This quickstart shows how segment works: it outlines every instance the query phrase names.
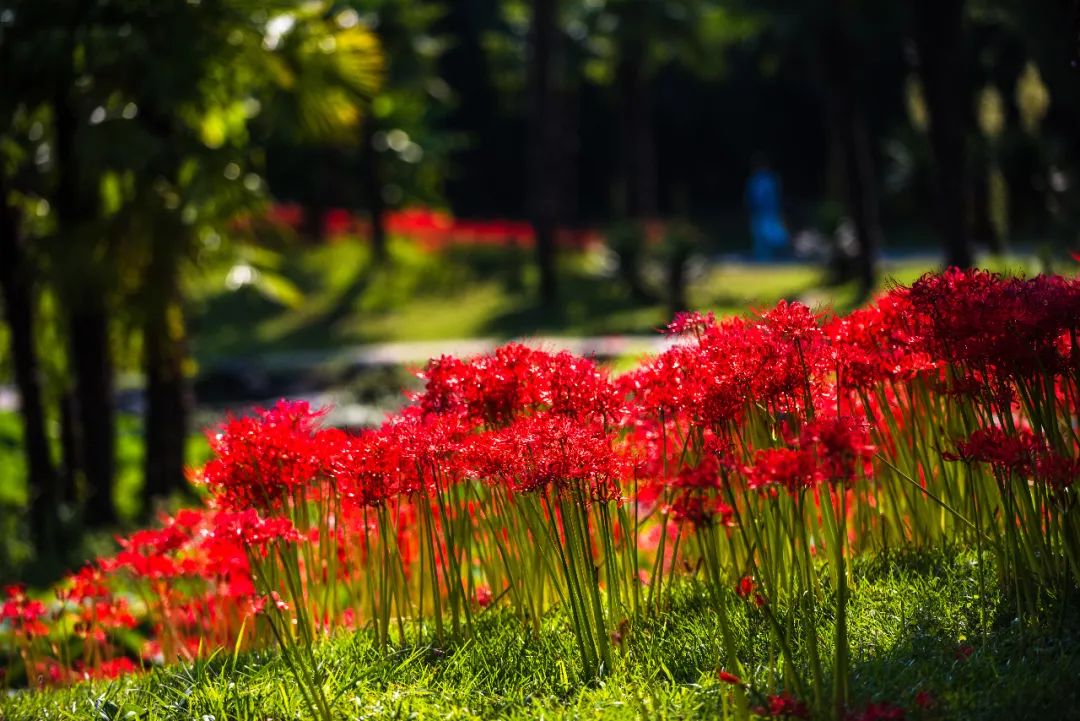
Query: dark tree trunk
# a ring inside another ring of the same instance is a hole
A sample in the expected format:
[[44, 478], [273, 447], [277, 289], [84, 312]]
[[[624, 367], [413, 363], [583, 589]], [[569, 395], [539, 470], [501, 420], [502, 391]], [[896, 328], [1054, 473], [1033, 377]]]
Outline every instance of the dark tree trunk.
[[98, 254], [93, 247], [99, 239], [86, 236], [86, 224], [94, 217], [94, 201], [85, 194], [75, 147], [78, 122], [76, 112], [66, 95], [68, 88], [59, 88], [53, 104], [56, 145], [57, 186], [55, 195], [58, 235], [72, 249], [68, 263], [84, 265], [70, 268], [70, 276], [65, 279], [70, 365], [74, 380], [75, 414], [78, 430], [75, 436], [81, 446], [74, 457], [80, 460], [89, 496], [86, 508], [86, 520], [93, 525], [106, 525], [115, 522], [116, 516], [112, 495], [113, 491], [115, 454], [115, 411], [113, 393], [113, 367], [109, 343], [108, 307]]
[[362, 141], [360, 156], [364, 186], [366, 191], [370, 222], [372, 251], [375, 262], [384, 262], [387, 257], [387, 235], [385, 223], [385, 202], [383, 196], [383, 185], [379, 154], [372, 142], [377, 128], [370, 114], [363, 121]]
[[[184, 468], [188, 424], [192, 403], [191, 393], [185, 377], [185, 362], [187, 358], [186, 335], [180, 275], [181, 260], [193, 240], [188, 229], [174, 218], [151, 230], [150, 257], [143, 274], [143, 286], [139, 306], [142, 311], [143, 368], [145, 379], [143, 516], [150, 516], [158, 501], [186, 488]], [[175, 151], [178, 135], [172, 119], [163, 108], [144, 102], [144, 112], [140, 113], [141, 122], [161, 143], [155, 166], [160, 174], [176, 183], [180, 173], [181, 158]]]
[[78, 497], [77, 476], [84, 466], [81, 456], [82, 443], [79, 438], [79, 432], [76, 409], [77, 405], [73, 391], [69, 388], [64, 391], [59, 399], [60, 411], [60, 433], [61, 463], [59, 475], [59, 479], [62, 498], [73, 506], [78, 503]]
[[877, 284], [877, 254], [882, 242], [877, 182], [872, 149], [861, 98], [853, 70], [859, 61], [854, 42], [842, 21], [834, 22], [823, 36], [822, 65], [828, 92], [828, 113], [833, 135], [839, 151], [843, 173], [845, 202], [855, 227], [858, 244], [858, 251], [854, 260], [854, 272], [862, 297], [868, 296]]
[[161, 296], [148, 303], [146, 320], [144, 326], [144, 368], [146, 383], [144, 515], [152, 511], [156, 501], [185, 488], [184, 466], [186, 442], [191, 403], [190, 395], [184, 374], [185, 346], [184, 327], [181, 308], [175, 293], [166, 293], [159, 289]]
[[981, 172], [974, 174], [971, 199], [972, 207], [972, 239], [975, 244], [983, 245], [992, 253], [998, 255], [1004, 252], [1004, 242], [993, 221], [991, 205], [989, 167], [985, 165], [980, 165]]
[[964, 68], [964, 0], [912, 0], [913, 34], [919, 57], [919, 69], [924, 88], [929, 118], [929, 140], [936, 167], [936, 183], [938, 226], [943, 239], [947, 265], [970, 268], [973, 259], [968, 221], [967, 184], [966, 180], [968, 153], [966, 132], [970, 100]]
[[657, 184], [650, 80], [644, 66], [646, 58], [646, 49], [642, 43], [630, 40], [622, 49], [617, 69], [617, 81], [620, 97], [622, 175], [625, 192], [625, 213], [630, 218], [651, 218], [657, 215]]
[[555, 239], [559, 210], [559, 151], [557, 145], [560, 129], [558, 119], [554, 63], [555, 48], [557, 37], [557, 0], [533, 0], [533, 15], [529, 38], [529, 136], [530, 214], [535, 236], [536, 256], [540, 276], [539, 297], [543, 304], [549, 305], [555, 303], [557, 292]]
[[574, 225], [580, 220], [579, 195], [580, 131], [580, 88], [576, 85], [562, 89], [559, 94], [560, 124], [560, 134], [558, 145], [561, 153], [558, 185], [560, 189], [559, 204], [559, 216], [563, 223]]
[[990, 139], [984, 138], [974, 144], [973, 151], [972, 173], [970, 178], [971, 228], [971, 241], [976, 246], [985, 246], [992, 254], [999, 255], [1004, 252], [1004, 237], [994, 222], [992, 203], [992, 192], [991, 181], [995, 166], [994, 161], [994, 148]]
[[303, 207], [302, 236], [310, 243], [320, 243], [326, 239], [326, 218], [331, 206], [329, 201], [332, 184], [333, 169], [332, 150], [318, 145], [308, 149], [308, 157], [317, 169], [314, 181], [314, 190], [310, 189]]
[[22, 245], [15, 210], [7, 204], [7, 189], [0, 184], [0, 289], [9, 332], [15, 382], [19, 397], [19, 410], [23, 433], [23, 449], [27, 471], [27, 484], [31, 510], [31, 531], [36, 548], [43, 554], [50, 554], [58, 548], [59, 517], [57, 511], [61, 502], [55, 469], [50, 453], [46, 431], [40, 365], [34, 341], [34, 300], [31, 274]]
[[116, 521], [113, 493], [115, 465], [115, 415], [111, 351], [109, 345], [106, 303], [102, 296], [87, 293], [68, 311], [70, 360], [75, 382], [76, 409], [84, 477], [89, 495], [86, 506], [86, 520], [89, 525], [108, 525]]
[[669, 258], [668, 279], [669, 314], [673, 317], [678, 313], [687, 310], [688, 306], [686, 298], [686, 267], [689, 259], [685, 255], [677, 254]]

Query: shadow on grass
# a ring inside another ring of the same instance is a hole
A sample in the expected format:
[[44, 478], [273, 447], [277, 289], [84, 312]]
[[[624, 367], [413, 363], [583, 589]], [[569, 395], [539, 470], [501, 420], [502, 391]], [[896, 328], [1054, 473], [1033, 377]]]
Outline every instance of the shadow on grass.
[[[853, 598], [849, 616], [857, 624], [851, 629], [852, 647], [851, 684], [853, 697], [862, 703], [884, 701], [908, 708], [910, 718], [953, 718], [994, 720], [1039, 719], [1080, 719], [1080, 620], [1070, 599], [1046, 599], [1039, 619], [1021, 625], [1001, 587], [992, 562], [976, 563], [975, 554], [957, 549], [910, 551], [865, 560], [856, 565], [861, 588]], [[924, 705], [917, 703], [921, 692]]]
[[655, 332], [667, 312], [663, 305], [638, 302], [619, 282], [609, 279], [591, 277], [581, 273], [566, 272], [559, 278], [558, 299], [554, 305], [540, 304], [531, 292], [525, 291], [516, 296], [508, 307], [497, 313], [485, 324], [485, 331], [490, 335], [503, 338], [519, 337], [540, 334], [586, 334], [609, 335]]

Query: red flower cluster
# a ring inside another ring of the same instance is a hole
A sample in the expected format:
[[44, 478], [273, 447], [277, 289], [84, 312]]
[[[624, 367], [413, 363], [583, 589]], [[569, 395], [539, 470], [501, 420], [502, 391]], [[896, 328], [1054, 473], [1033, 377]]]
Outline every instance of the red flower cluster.
[[556, 413], [521, 417], [505, 428], [486, 434], [475, 440], [470, 449], [473, 471], [479, 477], [503, 483], [515, 493], [524, 493], [550, 488], [566, 491], [571, 481], [582, 482], [589, 491], [589, 500], [619, 500], [621, 496], [620, 482], [627, 474], [626, 461], [613, 446], [613, 439], [600, 423], [586, 424]]
[[1007, 377], [1027, 378], [1047, 372], [1059, 372], [1074, 366], [1077, 359], [1075, 340], [1080, 317], [1080, 286], [1075, 281], [1057, 276], [1039, 276], [1032, 279], [1004, 278], [989, 272], [951, 269], [943, 274], [923, 276], [910, 290], [913, 323], [921, 334], [924, 348], [935, 357], [963, 366], [992, 370]]
[[306, 402], [287, 403], [283, 401], [273, 408], [252, 417], [232, 418], [217, 431], [207, 434], [215, 456], [203, 469], [200, 478], [209, 490], [233, 508], [274, 508], [292, 491], [306, 487], [325, 471], [325, 442], [330, 435], [316, 431], [319, 413], [313, 413]]
[[[534, 244], [534, 233], [531, 224], [521, 221], [503, 219], [485, 220], [458, 219], [446, 212], [427, 208], [407, 208], [386, 212], [383, 220], [388, 232], [396, 236], [406, 238], [429, 250], [437, 250], [459, 245], [498, 246], [529, 248]], [[350, 234], [366, 237], [372, 233], [370, 220], [341, 207], [325, 210], [321, 218], [322, 233], [330, 238]], [[266, 221], [299, 231], [304, 223], [304, 211], [300, 206], [293, 204], [279, 204], [271, 207], [266, 214]], [[595, 233], [565, 229], [558, 229], [557, 238], [560, 246], [570, 248], [582, 248], [595, 239]]]
[[12, 625], [13, 630], [16, 635], [26, 638], [33, 638], [47, 635], [49, 630], [44, 621], [47, 613], [46, 606], [40, 601], [26, 597], [25, 587], [16, 585], [7, 587], [4, 591], [5, 599], [0, 609], [0, 620]]
[[755, 708], [754, 713], [763, 717], [787, 719], [810, 719], [809, 707], [787, 692], [771, 695], [766, 699], [767, 705]]
[[[29, 677], [51, 682], [128, 672], [140, 667], [119, 641], [134, 628], [149, 629], [142, 657], [147, 664], [275, 642], [273, 628], [305, 641], [336, 627], [370, 627], [384, 643], [391, 632], [467, 633], [474, 610], [502, 602], [535, 624], [555, 598], [591, 639], [579, 645], [586, 663], [610, 668], [610, 643], [628, 619], [662, 603], [665, 586], [681, 575], [697, 576], [718, 592], [748, 599], [770, 611], [790, 605], [761, 554], [801, 523], [817, 524], [785, 553], [814, 553], [826, 543], [833, 565], [889, 536], [889, 545], [915, 539], [923, 526], [942, 534], [942, 522], [918, 523], [924, 490], [963, 512], [962, 494], [975, 487], [997, 534], [1014, 532], [1075, 533], [1070, 490], [1080, 473], [1077, 331], [1080, 283], [1062, 278], [1008, 279], [980, 272], [951, 271], [894, 291], [847, 317], [825, 318], [800, 304], [784, 302], [753, 317], [720, 321], [702, 314], [679, 315], [668, 328], [679, 339], [670, 349], [617, 379], [589, 359], [511, 344], [475, 359], [438, 358], [421, 373], [426, 386], [409, 407], [374, 429], [356, 433], [322, 427], [322, 414], [303, 403], [287, 403], [226, 422], [209, 436], [215, 457], [194, 475], [208, 501], [119, 540], [119, 550], [63, 581], [50, 601], [32, 599], [20, 588], [8, 589], [0, 607], [0, 649]], [[810, 710], [790, 695], [778, 694], [757, 712], [764, 716], [804, 718]], [[1068, 569], [1067, 559], [1048, 559], [1042, 549], [1080, 548], [1080, 539], [1057, 537], [1035, 553], [1046, 567]], [[876, 704], [856, 718], [897, 719], [895, 708]], [[961, 520], [951, 532], [963, 543], [972, 525]], [[1058, 493], [1026, 494], [1036, 480]], [[732, 673], [720, 673], [726, 684], [742, 684]]]
[[569, 417], [593, 416], [603, 422], [613, 422], [621, 411], [621, 402], [606, 373], [593, 362], [566, 352], [550, 353], [514, 343], [497, 348], [493, 353], [465, 361], [447, 356], [431, 361], [421, 376], [426, 382], [426, 391], [417, 398], [418, 407], [427, 413], [458, 415], [467, 423], [495, 426], [506, 424], [518, 416], [542, 410]]

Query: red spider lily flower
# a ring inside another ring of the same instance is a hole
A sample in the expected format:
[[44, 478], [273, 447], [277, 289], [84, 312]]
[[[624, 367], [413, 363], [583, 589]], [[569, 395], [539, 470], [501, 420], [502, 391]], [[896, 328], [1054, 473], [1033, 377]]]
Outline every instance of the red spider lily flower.
[[959, 460], [967, 462], [983, 462], [1018, 473], [1027, 473], [1033, 468], [1036, 460], [1045, 447], [1045, 441], [1025, 429], [1010, 433], [999, 427], [990, 427], [977, 430], [964, 440], [956, 441], [956, 453], [943, 453], [945, 460]]
[[734, 525], [734, 509], [719, 498], [706, 496], [692, 490], [688, 490], [679, 495], [666, 509], [674, 522], [687, 522], [698, 528], [714, 525], [729, 526]]
[[788, 692], [782, 692], [778, 694], [767, 696], [767, 706], [754, 708], [754, 713], [760, 716], [776, 718], [810, 719], [809, 709], [806, 704], [796, 699]]
[[476, 605], [482, 608], [488, 607], [493, 602], [493, 596], [489, 587], [485, 585], [481, 585], [477, 587], [475, 594], [475, 599]]
[[819, 322], [821, 316], [816, 314], [808, 307], [800, 303], [791, 303], [785, 300], [780, 300], [774, 308], [760, 315], [761, 324], [784, 340], [797, 342], [820, 339], [823, 335]]
[[103, 567], [110, 571], [121, 569], [127, 569], [136, 577], [148, 579], [167, 579], [183, 575], [182, 568], [174, 558], [161, 554], [143, 555], [145, 554], [132, 550], [125, 550], [116, 554], [113, 558], [103, 562]]
[[746, 469], [750, 488], [767, 488], [780, 485], [793, 493], [813, 487], [824, 481], [850, 484], [859, 474], [868, 475], [873, 471], [870, 462], [876, 449], [870, 442], [865, 422], [851, 417], [839, 416], [819, 419], [804, 426], [796, 443], [797, 448], [762, 449], [756, 452], [753, 465]]
[[266, 213], [267, 219], [274, 223], [286, 226], [295, 230], [299, 230], [303, 222], [304, 211], [302, 206], [298, 204], [273, 204], [268, 209]]
[[956, 451], [941, 454], [946, 460], [987, 463], [996, 469], [1039, 481], [1058, 492], [1067, 490], [1080, 475], [1080, 459], [1063, 456], [1050, 450], [1046, 439], [1024, 428], [1009, 432], [999, 427], [991, 427], [975, 431], [967, 439], [956, 441]]
[[666, 414], [684, 414], [705, 428], [718, 428], [737, 420], [750, 400], [777, 410], [790, 410], [807, 400], [806, 391], [820, 386], [826, 375], [823, 335], [813, 314], [803, 306], [783, 304], [762, 315], [759, 322], [734, 319], [699, 327], [696, 344], [675, 346], [622, 382], [623, 387], [633, 391], [636, 403], [651, 409], [664, 410]]
[[139, 669], [129, 657], [121, 657], [101, 662], [96, 668], [88, 672], [87, 677], [103, 679], [114, 679], [124, 676], [136, 673]]
[[311, 411], [308, 403], [280, 401], [273, 409], [257, 411], [254, 417], [231, 418], [215, 433], [207, 434], [215, 457], [205, 465], [200, 480], [220, 498], [221, 504], [233, 508], [272, 508], [278, 505], [283, 495], [310, 484], [326, 470], [328, 450], [325, 446], [327, 435], [320, 439], [317, 424], [322, 414]]
[[724, 683], [734, 685], [742, 685], [741, 677], [722, 669], [718, 671], [718, 679]]
[[553, 414], [541, 414], [518, 419], [506, 428], [477, 437], [469, 452], [472, 468], [479, 477], [500, 480], [517, 493], [533, 492], [552, 486], [561, 491], [567, 489], [571, 481], [583, 481], [590, 493], [590, 500], [616, 500], [621, 498], [620, 481], [628, 475], [629, 469], [625, 457], [615, 450], [612, 436], [597, 422], [588, 423]]
[[1080, 458], [1070, 458], [1049, 452], [1037, 459], [1034, 471], [1034, 477], [1054, 490], [1060, 492], [1068, 490], [1074, 482], [1080, 479]]
[[677, 312], [672, 321], [664, 328], [669, 335], [693, 335], [700, 338], [701, 334], [710, 328], [716, 327], [716, 318], [712, 312], [705, 314], [694, 312]]
[[973, 655], [975, 648], [969, 644], [961, 644], [956, 649], [953, 656], [959, 661], [965, 661]]
[[830, 355], [836, 367], [838, 384], [845, 389], [868, 389], [883, 380], [906, 379], [931, 372], [939, 366], [939, 362], [919, 345], [921, 337], [911, 329], [914, 312], [906, 289], [898, 288], [883, 296], [870, 306], [856, 310], [846, 316], [831, 319], [823, 328], [831, 349]]
[[611, 640], [614, 645], [621, 645], [626, 639], [630, 632], [630, 624], [628, 620], [624, 618], [619, 623], [615, 630], [611, 634]]
[[125, 598], [114, 598], [107, 596], [100, 599], [83, 599], [76, 610], [75, 634], [81, 638], [90, 639], [100, 644], [105, 643], [108, 638], [108, 632], [123, 629], [134, 629], [138, 623]]
[[347, 233], [353, 228], [355, 221], [353, 217], [348, 210], [338, 208], [328, 210], [323, 214], [322, 221], [323, 232], [325, 236], [330, 237]]
[[1062, 355], [1061, 335], [1076, 331], [1080, 316], [1080, 287], [1075, 281], [1053, 276], [1039, 276], [1031, 279], [1007, 278], [986, 271], [950, 269], [943, 274], [924, 276], [911, 287], [910, 296], [916, 315], [920, 319], [924, 348], [933, 355], [958, 365], [974, 368], [989, 368], [1005, 377], [1030, 377], [1067, 368], [1068, 358]]
[[358, 508], [377, 506], [396, 496], [414, 492], [418, 489], [420, 481], [415, 463], [408, 457], [403, 442], [405, 435], [402, 427], [396, 427], [394, 422], [389, 422], [382, 427], [353, 436], [338, 434], [339, 451], [329, 465], [329, 473], [336, 483], [337, 493], [352, 506]]
[[819, 468], [816, 458], [812, 452], [798, 449], [779, 448], [758, 450], [753, 465], [747, 471], [749, 488], [765, 489], [775, 486], [780, 486], [792, 493], [814, 487], [824, 479]]
[[248, 608], [248, 612], [253, 615], [259, 615], [266, 612], [267, 603], [272, 603], [273, 607], [280, 612], [285, 612], [289, 610], [289, 605], [280, 596], [276, 591], [272, 591], [268, 594], [260, 595], [250, 601]]
[[862, 711], [848, 715], [851, 721], [904, 721], [906, 718], [906, 711], [901, 707], [885, 702], [878, 702], [867, 705]]
[[930, 692], [924, 689], [920, 689], [915, 695], [914, 700], [917, 707], [926, 710], [934, 709], [938, 704], [936, 697]]
[[50, 660], [38, 661], [34, 664], [34, 674], [39, 685], [59, 685], [65, 678], [65, 669], [57, 661], [49, 659]]
[[253, 508], [245, 511], [233, 512], [220, 512], [214, 516], [213, 536], [226, 540], [230, 540], [248, 547], [262, 548], [273, 541], [298, 542], [302, 540], [302, 536], [289, 519], [282, 517], [263, 518]]
[[66, 590], [58, 589], [57, 595], [60, 600], [69, 601], [79, 604], [85, 601], [109, 596], [105, 572], [98, 566], [88, 565], [68, 577]]
[[799, 446], [811, 450], [816, 454], [822, 475], [829, 480], [837, 482], [852, 482], [860, 471], [863, 476], [871, 475], [872, 469], [870, 462], [876, 450], [870, 442], [866, 421], [845, 415], [818, 419], [804, 426], [800, 434]]
[[24, 586], [18, 585], [12, 585], [4, 589], [5, 600], [0, 607], [0, 621], [10, 623], [15, 633], [30, 638], [48, 636], [49, 628], [43, 621], [47, 614], [47, 610], [43, 602], [27, 597]]
[[765, 598], [759, 593], [755, 592], [756, 585], [752, 577], [748, 576], [744, 576], [737, 582], [735, 590], [738, 598], [747, 599], [752, 596], [755, 606], [760, 608], [766, 604]]
[[605, 371], [589, 360], [566, 352], [550, 353], [514, 343], [498, 347], [493, 353], [465, 361], [447, 356], [431, 361], [420, 377], [426, 381], [425, 391], [415, 399], [423, 412], [459, 414], [478, 425], [499, 426], [507, 424], [516, 416], [542, 410], [571, 416], [587, 415], [613, 421], [622, 410], [619, 398]]

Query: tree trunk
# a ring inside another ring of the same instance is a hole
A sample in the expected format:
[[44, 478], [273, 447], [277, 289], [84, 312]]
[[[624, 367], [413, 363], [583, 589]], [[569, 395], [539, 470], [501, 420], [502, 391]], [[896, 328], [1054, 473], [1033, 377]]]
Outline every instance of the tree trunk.
[[993, 254], [1000, 255], [1004, 252], [1004, 242], [993, 221], [993, 215], [991, 206], [990, 167], [980, 164], [979, 168], [980, 172], [975, 175], [972, 184], [972, 243], [983, 245]]
[[685, 255], [675, 254], [669, 259], [668, 276], [668, 289], [669, 313], [672, 318], [680, 312], [687, 310], [688, 306], [686, 298], [686, 267], [688, 259]]
[[646, 49], [643, 43], [631, 40], [622, 49], [617, 69], [617, 80], [621, 101], [620, 116], [621, 120], [622, 170], [625, 193], [625, 212], [628, 217], [640, 219], [656, 217], [657, 211], [657, 191], [655, 151], [650, 83], [644, 64], [646, 57]]
[[37, 549], [42, 555], [51, 555], [58, 547], [59, 518], [57, 510], [61, 501], [58, 491], [56, 471], [51, 457], [45, 426], [41, 371], [34, 340], [34, 302], [31, 274], [20, 239], [16, 211], [7, 203], [7, 190], [0, 184], [0, 289], [10, 334], [10, 345], [23, 434], [23, 449], [27, 472], [27, 486], [31, 512], [30, 516], [31, 534]]
[[929, 140], [937, 171], [936, 178], [938, 226], [944, 243], [947, 265], [969, 268], [973, 263], [970, 234], [966, 179], [968, 154], [966, 130], [970, 101], [964, 67], [964, 0], [913, 0], [913, 34], [919, 57], [919, 69], [924, 88], [929, 120]]
[[68, 312], [70, 353], [69, 360], [74, 374], [77, 409], [76, 416], [80, 432], [83, 471], [89, 495], [86, 507], [86, 519], [90, 525], [108, 525], [116, 521], [113, 493], [115, 466], [115, 413], [111, 354], [109, 346], [107, 309], [104, 297], [87, 293]]
[[156, 501], [183, 489], [185, 485], [184, 467], [186, 442], [191, 401], [184, 373], [185, 346], [184, 327], [181, 307], [174, 293], [168, 293], [148, 304], [146, 320], [144, 326], [144, 369], [146, 381], [144, 496], [143, 512], [148, 515], [153, 509]]
[[580, 187], [579, 168], [581, 156], [580, 133], [580, 89], [576, 84], [562, 89], [558, 95], [559, 99], [560, 121], [558, 147], [560, 151], [560, 162], [558, 186], [560, 190], [559, 201], [559, 217], [562, 222], [573, 226], [580, 222]]
[[535, 236], [536, 256], [540, 278], [539, 295], [541, 303], [548, 305], [555, 303], [557, 292], [555, 239], [559, 210], [559, 151], [557, 145], [559, 130], [556, 87], [554, 79], [554, 59], [557, 34], [557, 0], [533, 0], [533, 15], [529, 37], [529, 138], [530, 214]]
[[366, 192], [370, 217], [371, 239], [373, 257], [375, 261], [381, 263], [387, 259], [387, 235], [385, 223], [385, 202], [382, 194], [383, 186], [379, 154], [372, 142], [376, 131], [376, 124], [370, 113], [363, 121], [362, 139], [360, 157], [362, 167], [363, 181]]
[[56, 150], [57, 189], [55, 194], [58, 234], [71, 250], [65, 281], [70, 365], [73, 375], [78, 431], [75, 436], [81, 444], [76, 456], [81, 462], [89, 496], [86, 508], [86, 518], [92, 525], [107, 525], [116, 521], [113, 494], [115, 451], [115, 411], [113, 393], [113, 368], [108, 335], [108, 307], [98, 254], [93, 246], [99, 240], [85, 235], [85, 226], [94, 216], [94, 201], [85, 194], [75, 147], [78, 123], [77, 114], [66, 95], [68, 88], [59, 88], [53, 104]]
[[77, 405], [72, 388], [64, 389], [59, 401], [60, 411], [60, 437], [61, 459], [59, 475], [60, 493], [64, 501], [75, 507], [79, 503], [78, 490], [78, 475], [84, 466], [81, 456], [82, 444], [80, 440], [76, 409]]
[[841, 165], [844, 177], [845, 201], [856, 230], [858, 249], [853, 269], [863, 298], [872, 293], [877, 281], [877, 254], [882, 242], [877, 182], [872, 149], [861, 99], [853, 71], [859, 60], [854, 42], [842, 20], [838, 20], [823, 34], [822, 63], [828, 94], [828, 111], [830, 124], [842, 159]]

